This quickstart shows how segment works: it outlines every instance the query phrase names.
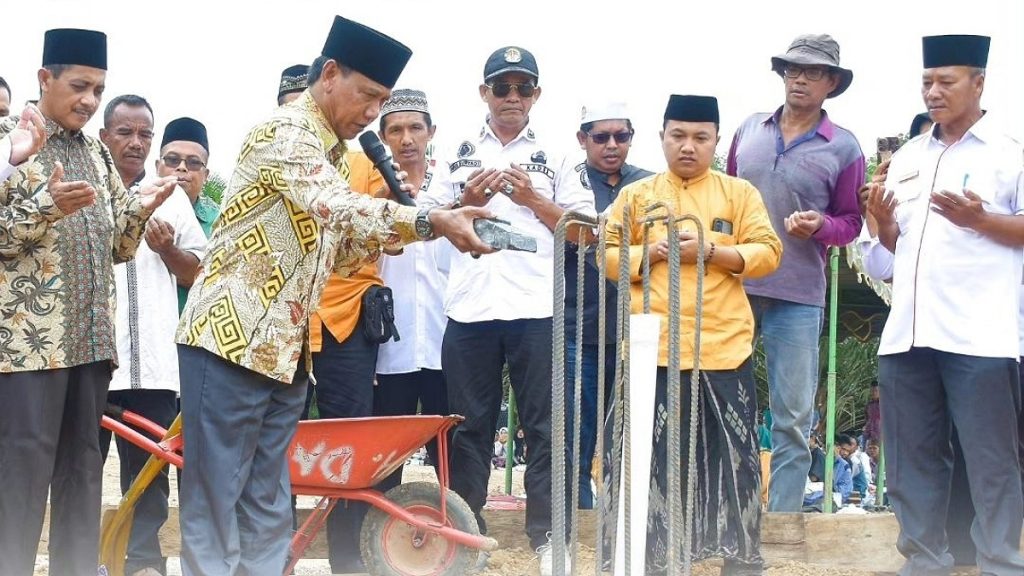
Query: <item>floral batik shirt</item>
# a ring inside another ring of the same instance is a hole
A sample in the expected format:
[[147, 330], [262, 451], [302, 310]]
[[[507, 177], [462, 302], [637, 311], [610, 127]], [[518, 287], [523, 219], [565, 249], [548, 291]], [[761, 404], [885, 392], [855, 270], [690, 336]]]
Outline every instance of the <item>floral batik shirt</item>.
[[395, 250], [417, 238], [414, 225], [417, 209], [351, 192], [345, 178], [344, 143], [340, 141], [308, 91], [299, 99], [275, 110], [270, 119], [254, 127], [243, 143], [202, 263], [202, 269], [191, 290], [176, 336], [179, 343], [203, 348], [220, 357], [278, 381], [290, 383], [306, 346], [309, 314], [317, 308], [326, 278], [334, 271], [347, 276], [378, 258], [384, 248]]
[[[100, 142], [79, 132], [68, 131], [46, 118], [47, 142], [41, 151], [17, 167], [14, 173], [0, 185], [0, 373], [66, 368], [99, 361], [117, 361], [114, 334], [114, 296], [113, 265], [133, 258], [151, 211], [143, 209], [137, 196], [127, 194], [107, 148]], [[57, 161], [64, 165], [64, 182], [82, 180], [95, 187], [96, 202], [67, 216], [55, 205], [46, 185]], [[16, 128], [18, 117], [9, 117], [0, 122], [0, 139]]]

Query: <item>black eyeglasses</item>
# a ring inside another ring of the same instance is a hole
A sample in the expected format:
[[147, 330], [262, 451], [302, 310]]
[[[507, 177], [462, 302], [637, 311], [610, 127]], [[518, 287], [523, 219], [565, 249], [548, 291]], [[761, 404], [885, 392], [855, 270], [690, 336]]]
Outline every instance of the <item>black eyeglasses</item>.
[[205, 163], [197, 157], [191, 156], [186, 158], [173, 154], [169, 154], [160, 158], [166, 166], [171, 169], [175, 169], [184, 161], [188, 171], [194, 172], [199, 171], [206, 167]]
[[588, 135], [595, 144], [607, 144], [612, 137], [618, 144], [624, 144], [629, 142], [633, 136], [634, 132], [631, 130], [612, 133], [608, 132], [588, 132]]
[[521, 97], [528, 98], [533, 96], [538, 86], [531, 83], [517, 83], [497, 82], [492, 84], [488, 85], [492, 92], [496, 97], [503, 98], [508, 96], [513, 88], [514, 88]]
[[808, 81], [817, 81], [823, 78], [829, 71], [827, 68], [819, 67], [813, 67], [807, 68], [795, 65], [786, 65], [783, 69], [783, 73], [787, 78], [794, 79], [798, 78], [802, 72]]

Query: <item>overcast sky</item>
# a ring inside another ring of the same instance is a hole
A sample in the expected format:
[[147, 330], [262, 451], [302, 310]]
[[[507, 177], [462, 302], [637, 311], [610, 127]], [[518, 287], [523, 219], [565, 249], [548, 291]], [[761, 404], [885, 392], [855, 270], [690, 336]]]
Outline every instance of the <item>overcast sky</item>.
[[[5, 31], [0, 37], [0, 74], [12, 85], [15, 109], [38, 94], [36, 79], [45, 29], [60, 27], [101, 29], [110, 36], [106, 99], [129, 92], [146, 96], [156, 110], [157, 136], [149, 164], [155, 159], [163, 125], [183, 114], [203, 121], [210, 129], [211, 169], [227, 177], [246, 131], [274, 108], [280, 70], [294, 63], [309, 63], [319, 54], [335, 13], [389, 33], [412, 48], [415, 54], [397, 86], [426, 90], [438, 130], [436, 142], [443, 151], [478, 131], [487, 109], [478, 96], [484, 62], [493, 49], [513, 43], [536, 54], [543, 93], [533, 112], [530, 124], [551, 147], [574, 148], [581, 104], [619, 98], [629, 104], [637, 134], [629, 161], [657, 171], [665, 168], [657, 133], [669, 93], [709, 94], [719, 97], [722, 120], [721, 154], [726, 152], [734, 129], [749, 113], [773, 110], [782, 103], [782, 80], [770, 71], [769, 57], [783, 52], [796, 34], [829, 32], [840, 43], [842, 64], [856, 73], [850, 90], [825, 105], [834, 121], [854, 132], [866, 154], [874, 153], [876, 137], [907, 131], [913, 114], [924, 110], [920, 95], [921, 35], [954, 33], [985, 34], [993, 37], [983, 104], [1017, 138], [1024, 136], [1024, 4], [1019, 0], [952, 0], [871, 2], [849, 1], [822, 2], [721, 0], [704, 2], [674, 0], [503, 2], [404, 1], [332, 2], [303, 0], [230, 2], [183, 0], [168, 2], [106, 0], [5, 0]], [[99, 112], [86, 129], [95, 135], [103, 120]]]

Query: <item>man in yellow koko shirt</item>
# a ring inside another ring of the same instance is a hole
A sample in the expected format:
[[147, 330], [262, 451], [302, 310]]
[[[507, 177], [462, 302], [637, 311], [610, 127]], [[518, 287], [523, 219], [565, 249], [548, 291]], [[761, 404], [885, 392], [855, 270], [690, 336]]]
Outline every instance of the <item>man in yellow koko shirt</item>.
[[[632, 306], [634, 314], [642, 309], [642, 225], [649, 205], [660, 201], [671, 208], [675, 216], [694, 214], [704, 226], [704, 298], [698, 410], [696, 501], [691, 547], [695, 560], [721, 555], [726, 560], [721, 574], [749, 576], [763, 573], [760, 551], [760, 482], [758, 444], [756, 434], [756, 388], [751, 362], [754, 319], [741, 281], [772, 273], [781, 261], [782, 245], [771, 224], [758, 190], [751, 183], [710, 169], [719, 136], [718, 101], [713, 97], [672, 95], [666, 109], [661, 137], [668, 170], [625, 187], [613, 204], [608, 221], [608, 277], [617, 279], [620, 242], [629, 242]], [[678, 222], [681, 266], [681, 351], [682, 445], [668, 449], [665, 426], [654, 427], [655, 490], [651, 490], [647, 568], [650, 574], [664, 574], [667, 542], [666, 469], [668, 454], [684, 460], [689, 451], [690, 375], [696, 362], [693, 356], [698, 241], [692, 221]], [[659, 223], [650, 229], [651, 312], [667, 317], [669, 276], [667, 229]], [[657, 377], [656, 414], [667, 414], [668, 320], [663, 319]], [[630, 206], [631, 238], [619, 237], [624, 208]], [[686, 501], [685, 478], [681, 483], [682, 499]]]

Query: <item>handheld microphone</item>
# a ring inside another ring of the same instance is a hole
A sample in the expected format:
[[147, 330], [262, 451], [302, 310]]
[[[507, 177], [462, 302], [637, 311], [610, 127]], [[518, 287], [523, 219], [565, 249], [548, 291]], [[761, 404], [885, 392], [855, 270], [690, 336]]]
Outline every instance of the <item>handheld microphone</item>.
[[415, 202], [407, 192], [401, 189], [401, 183], [398, 179], [392, 162], [392, 158], [375, 132], [367, 131], [360, 135], [358, 140], [363, 150], [383, 177], [388, 188], [401, 205], [416, 206]]

